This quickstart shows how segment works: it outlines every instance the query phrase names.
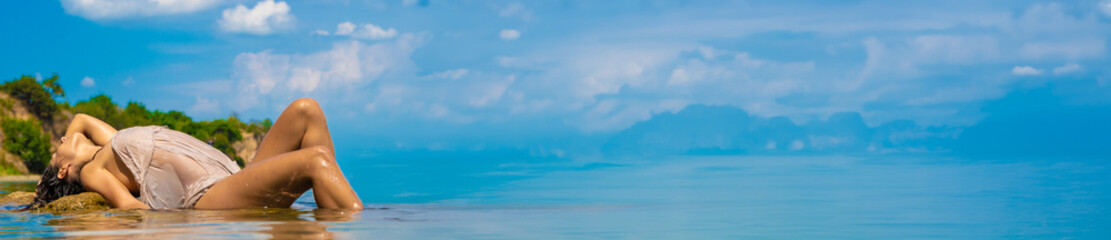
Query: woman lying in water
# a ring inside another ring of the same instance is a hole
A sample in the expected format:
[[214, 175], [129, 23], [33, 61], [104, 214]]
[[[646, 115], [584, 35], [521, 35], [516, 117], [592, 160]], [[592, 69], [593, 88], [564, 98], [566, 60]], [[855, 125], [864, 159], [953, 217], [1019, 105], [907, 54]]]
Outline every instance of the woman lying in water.
[[362, 203], [343, 175], [335, 160], [333, 143], [322, 111], [317, 103], [310, 99], [298, 99], [284, 110], [261, 143], [253, 161], [243, 169], [217, 149], [184, 133], [159, 126], [133, 127], [118, 131], [99, 119], [83, 114], [74, 117], [37, 186], [35, 202], [27, 208], [39, 207], [64, 196], [89, 191], [96, 192], [104, 196], [112, 207], [127, 209], [171, 209], [184, 208], [207, 209], [227, 209], [273, 207], [290, 207], [295, 200], [309, 189], [313, 189], [316, 204], [321, 208], [363, 209]]

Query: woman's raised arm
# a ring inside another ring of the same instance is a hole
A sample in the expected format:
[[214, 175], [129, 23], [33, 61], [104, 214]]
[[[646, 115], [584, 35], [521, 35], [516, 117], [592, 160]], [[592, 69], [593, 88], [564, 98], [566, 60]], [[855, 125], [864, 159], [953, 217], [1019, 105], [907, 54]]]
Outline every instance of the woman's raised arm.
[[116, 134], [117, 130], [110, 125], [96, 118], [86, 114], [80, 113], [75, 115], [72, 121], [67, 128], [65, 136], [75, 133], [81, 133], [93, 141], [94, 144], [101, 146], [106, 146], [110, 142], [112, 137]]

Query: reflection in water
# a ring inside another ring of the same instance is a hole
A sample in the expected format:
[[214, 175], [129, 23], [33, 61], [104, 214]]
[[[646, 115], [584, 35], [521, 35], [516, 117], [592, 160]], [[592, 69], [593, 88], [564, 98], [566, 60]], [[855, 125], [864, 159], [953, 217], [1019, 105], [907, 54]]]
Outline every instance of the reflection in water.
[[[110, 211], [93, 214], [62, 216], [21, 213], [0, 213], [0, 238], [20, 237], [129, 238], [322, 238], [355, 239], [375, 238], [434, 239], [560, 239], [605, 238], [646, 239], [854, 239], [863, 238], [895, 239], [952, 238], [964, 239], [1025, 238], [1050, 239], [1110, 239], [1111, 194], [1111, 166], [1107, 160], [1075, 160], [977, 161], [930, 157], [916, 158], [876, 157], [872, 158], [818, 156], [808, 157], [749, 157], [719, 156], [653, 160], [635, 159], [599, 167], [551, 170], [534, 177], [478, 189], [469, 194], [418, 204], [387, 204], [389, 208], [367, 209], [362, 212], [314, 210], [309, 196], [294, 209], [262, 209], [219, 211]], [[371, 191], [366, 195], [383, 194]]]
[[168, 210], [164, 211], [148, 210], [113, 210], [105, 212], [60, 217], [46, 221], [46, 225], [54, 228], [50, 229], [29, 228], [23, 229], [6, 229], [0, 236], [10, 237], [21, 236], [59, 236], [90, 239], [107, 238], [115, 239], [124, 238], [186, 238], [209, 237], [229, 238], [328, 239], [335, 238], [334, 233], [329, 231], [329, 224], [357, 220], [360, 211], [352, 210], [318, 210], [306, 211], [291, 209], [246, 209], [244, 210]]
[[0, 193], [12, 192], [17, 191], [22, 191], [31, 192], [35, 191], [35, 184], [38, 182], [0, 182]]
[[[360, 218], [360, 210], [338, 210], [322, 209], [308, 210], [316, 207], [310, 202], [297, 202], [294, 209], [274, 208], [232, 210], [127, 210], [113, 209], [102, 212], [57, 216], [20, 212], [0, 212], [0, 238], [25, 237], [60, 237], [84, 239], [157, 238], [171, 238], [175, 239], [204, 237], [225, 239], [230, 238], [330, 239], [338, 237], [329, 228], [334, 224], [354, 221]], [[0, 182], [0, 194], [16, 191], [34, 191], [35, 182]], [[312, 199], [311, 192], [301, 199]]]

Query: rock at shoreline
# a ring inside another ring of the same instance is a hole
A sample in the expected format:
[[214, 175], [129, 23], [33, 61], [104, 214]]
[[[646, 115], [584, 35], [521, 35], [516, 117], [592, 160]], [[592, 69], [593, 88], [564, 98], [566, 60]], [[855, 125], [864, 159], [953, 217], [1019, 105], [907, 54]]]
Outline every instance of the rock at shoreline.
[[39, 209], [36, 211], [47, 212], [56, 214], [61, 213], [84, 212], [90, 211], [107, 210], [111, 208], [105, 198], [98, 193], [92, 192], [86, 192], [78, 194], [67, 196], [54, 201]]
[[[107, 210], [111, 208], [107, 201], [100, 194], [93, 192], [85, 192], [83, 193], [63, 197], [50, 203], [45, 206], [32, 211], [41, 213], [62, 214], [83, 213], [91, 211], [98, 211]], [[33, 202], [35, 193], [31, 192], [16, 191], [9, 194], [0, 199], [0, 205], [26, 205]]]
[[35, 193], [29, 192], [16, 191], [6, 195], [0, 199], [0, 205], [6, 206], [19, 205], [26, 205], [30, 204], [34, 201]]

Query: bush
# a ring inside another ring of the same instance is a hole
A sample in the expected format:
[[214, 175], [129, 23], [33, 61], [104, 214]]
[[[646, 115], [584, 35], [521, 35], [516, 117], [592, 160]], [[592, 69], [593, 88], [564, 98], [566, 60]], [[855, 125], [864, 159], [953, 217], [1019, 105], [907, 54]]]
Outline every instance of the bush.
[[3, 149], [22, 158], [29, 171], [37, 173], [42, 172], [49, 163], [51, 154], [50, 150], [51, 144], [49, 138], [42, 130], [37, 122], [17, 119], [5, 119], [0, 122], [0, 128], [5, 133]]
[[[51, 122], [60, 109], [67, 109], [74, 113], [84, 113], [102, 120], [118, 130], [135, 126], [160, 125], [189, 134], [211, 145], [243, 165], [243, 159], [236, 154], [233, 145], [242, 140], [242, 130], [257, 134], [265, 134], [273, 124], [269, 119], [259, 122], [244, 123], [233, 116], [226, 119], [198, 122], [181, 112], [177, 111], [162, 112], [148, 110], [142, 103], [130, 102], [122, 108], [112, 101], [111, 97], [103, 94], [97, 95], [72, 105], [54, 100], [65, 95], [63, 90], [57, 82], [57, 75], [39, 82], [35, 77], [24, 75], [19, 78], [0, 84], [0, 92], [5, 92], [24, 104], [39, 121], [29, 121], [14, 119], [7, 119], [0, 121], [0, 127], [6, 135], [4, 139], [4, 150], [21, 157], [31, 172], [40, 172], [49, 164], [51, 152], [50, 136], [44, 132], [38, 122]], [[12, 101], [0, 101], [0, 107], [11, 108]], [[9, 167], [0, 164], [0, 174], [11, 172]]]
[[105, 95], [101, 94], [92, 97], [88, 100], [76, 103], [71, 109], [75, 113], [84, 113], [104, 121], [115, 128], [121, 129], [125, 127], [118, 105], [112, 102], [112, 99]]
[[57, 97], [64, 97], [64, 92], [61, 87], [57, 82], [59, 76], [55, 75], [48, 79], [44, 79], [41, 84], [33, 76], [24, 75], [19, 78], [0, 85], [0, 90], [23, 102], [28, 107], [30, 112], [40, 119], [51, 119], [58, 110], [58, 104], [54, 98]]
[[188, 134], [211, 145], [242, 165], [244, 160], [235, 153], [233, 144], [242, 140], [242, 129], [254, 133], [264, 133], [272, 126], [272, 122], [268, 119], [261, 122], [244, 123], [233, 116], [226, 119], [219, 119], [208, 121], [195, 121], [183, 113], [178, 111], [165, 112], [148, 110], [143, 104], [135, 102], [129, 102], [126, 107], [122, 108], [115, 104], [110, 97], [102, 94], [93, 97], [86, 101], [79, 102], [70, 109], [77, 113], [84, 113], [102, 120], [117, 129], [122, 129], [135, 126], [159, 125]]
[[17, 169], [11, 164], [6, 161], [6, 159], [3, 159], [3, 156], [0, 156], [0, 176], [11, 175], [19, 175], [23, 174], [22, 172]]

